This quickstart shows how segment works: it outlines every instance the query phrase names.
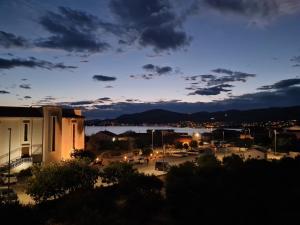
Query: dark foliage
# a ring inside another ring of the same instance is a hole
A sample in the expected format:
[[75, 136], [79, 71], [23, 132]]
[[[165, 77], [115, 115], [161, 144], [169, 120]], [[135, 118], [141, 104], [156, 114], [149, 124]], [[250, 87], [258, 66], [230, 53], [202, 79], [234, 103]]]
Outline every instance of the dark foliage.
[[[111, 186], [85, 190], [77, 190], [56, 200], [47, 201], [31, 207], [16, 205], [0, 205], [1, 220], [10, 221], [9, 224], [21, 224], [25, 221], [30, 221], [30, 224], [47, 224], [78, 225], [92, 224], [111, 225], [168, 225], [201, 224], [218, 225], [222, 224], [228, 225], [237, 224], [244, 225], [257, 224], [266, 225], [299, 224], [300, 182], [298, 178], [300, 167], [300, 158], [293, 159], [285, 158], [279, 161], [250, 160], [243, 163], [238, 156], [227, 157], [222, 166], [213, 156], [209, 155], [198, 161], [199, 166], [190, 162], [173, 167], [164, 179], [165, 189], [161, 180], [153, 176], [146, 176], [138, 173], [134, 170], [121, 177], [118, 182]], [[199, 162], [205, 164], [200, 166]]]

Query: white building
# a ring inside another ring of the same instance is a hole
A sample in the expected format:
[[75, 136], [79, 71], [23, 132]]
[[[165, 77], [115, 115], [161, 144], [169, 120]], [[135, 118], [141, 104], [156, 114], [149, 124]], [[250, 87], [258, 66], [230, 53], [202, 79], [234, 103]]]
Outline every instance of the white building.
[[13, 168], [29, 162], [46, 163], [68, 159], [70, 158], [70, 153], [75, 149], [84, 149], [84, 118], [81, 113], [81, 110], [71, 109], [65, 109], [55, 106], [47, 106], [43, 107], [0, 107], [0, 167], [8, 163], [9, 153], [9, 143], [11, 143], [10, 150], [10, 156]]

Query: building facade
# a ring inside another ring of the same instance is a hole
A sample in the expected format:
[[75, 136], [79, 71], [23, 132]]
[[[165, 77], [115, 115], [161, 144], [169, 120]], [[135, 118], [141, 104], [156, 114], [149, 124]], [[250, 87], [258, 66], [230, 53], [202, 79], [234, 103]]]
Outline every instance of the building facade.
[[19, 164], [23, 161], [29, 161], [37, 163], [46, 163], [68, 159], [70, 158], [71, 152], [75, 149], [84, 149], [84, 118], [81, 113], [81, 110], [71, 109], [66, 109], [55, 106], [45, 106], [43, 107], [0, 107], [0, 166], [8, 163], [9, 155], [12, 163], [18, 162]]

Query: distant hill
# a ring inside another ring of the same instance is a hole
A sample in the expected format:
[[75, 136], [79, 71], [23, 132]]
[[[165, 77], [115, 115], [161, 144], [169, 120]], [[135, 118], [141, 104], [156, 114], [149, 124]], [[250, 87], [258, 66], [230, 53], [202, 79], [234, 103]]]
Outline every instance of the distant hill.
[[164, 110], [159, 109], [151, 110], [139, 113], [127, 114], [120, 116], [115, 119], [100, 121], [103, 122], [113, 122], [117, 124], [159, 124], [176, 123], [184, 121], [190, 121], [199, 123], [211, 121], [228, 122], [240, 123], [241, 122], [263, 122], [268, 121], [291, 120], [300, 120], [300, 106], [296, 106], [292, 107], [282, 107], [247, 110], [233, 110], [213, 112], [200, 112], [188, 114], [184, 113], [180, 113]]

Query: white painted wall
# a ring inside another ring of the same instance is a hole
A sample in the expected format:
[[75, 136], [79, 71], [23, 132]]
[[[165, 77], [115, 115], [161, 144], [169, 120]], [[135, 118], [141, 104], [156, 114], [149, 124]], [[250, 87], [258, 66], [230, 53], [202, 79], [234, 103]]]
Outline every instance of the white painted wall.
[[[8, 128], [11, 128], [11, 160], [13, 160], [21, 157], [21, 148], [23, 144], [29, 146], [29, 153], [34, 152], [41, 151], [42, 142], [42, 118], [14, 118], [2, 117], [0, 120], [0, 165], [8, 162], [9, 142], [9, 133]], [[23, 141], [24, 136], [23, 121], [29, 121], [28, 142]]]

